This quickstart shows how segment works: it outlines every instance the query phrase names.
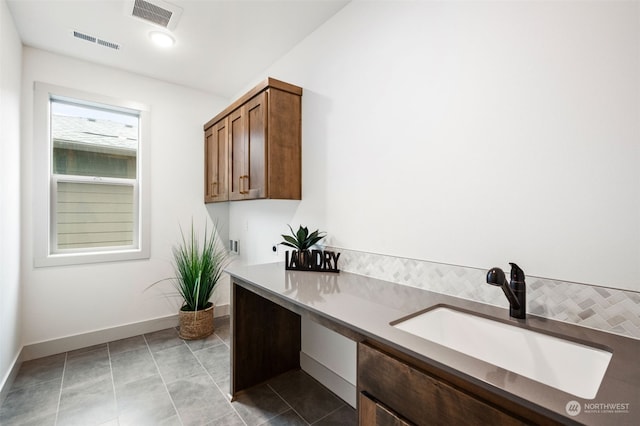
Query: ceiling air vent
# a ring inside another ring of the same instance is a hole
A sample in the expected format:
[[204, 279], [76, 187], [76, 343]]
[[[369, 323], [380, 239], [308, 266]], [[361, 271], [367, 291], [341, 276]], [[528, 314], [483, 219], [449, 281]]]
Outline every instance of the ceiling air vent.
[[117, 43], [101, 39], [95, 36], [73, 30], [72, 33], [73, 37], [92, 43], [96, 44], [116, 50], [120, 50], [121, 46]]
[[177, 6], [161, 0], [130, 0], [126, 5], [126, 13], [129, 15], [145, 21], [154, 25], [171, 30], [175, 29], [178, 20], [182, 13], [182, 9]]

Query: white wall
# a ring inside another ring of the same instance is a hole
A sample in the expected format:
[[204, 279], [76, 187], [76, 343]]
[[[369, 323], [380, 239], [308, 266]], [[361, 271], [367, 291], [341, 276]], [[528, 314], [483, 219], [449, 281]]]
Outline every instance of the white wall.
[[[286, 224], [302, 224], [329, 232], [329, 244], [350, 249], [486, 269], [516, 261], [528, 275], [640, 290], [640, 45], [640, 2], [483, 2], [353, 2], [256, 79], [269, 75], [303, 87], [303, 200], [299, 202], [260, 202], [261, 221], [255, 203], [231, 203], [230, 234], [244, 240], [242, 257], [248, 264], [279, 260], [268, 251], [269, 242], [287, 229]], [[354, 349], [345, 349], [337, 356], [344, 364], [337, 367], [325, 359], [336, 359], [335, 348], [346, 347], [344, 339], [307, 327], [305, 355], [354, 384]], [[331, 373], [315, 377], [329, 385]]]
[[[265, 225], [247, 237], [251, 246], [278, 237], [288, 223], [301, 223], [328, 231], [331, 244], [351, 249], [484, 268], [518, 262], [528, 275], [640, 290], [640, 4], [636, 2], [353, 2], [256, 79], [269, 75], [303, 86], [303, 199], [299, 204], [261, 210], [277, 214], [270, 227]], [[252, 214], [252, 204], [234, 203], [231, 230], [240, 228]], [[269, 261], [271, 255], [262, 246], [259, 253], [246, 261]]]
[[20, 226], [21, 220], [20, 199], [20, 82], [22, 45], [5, 1], [0, 0], [0, 391], [8, 377], [20, 351], [22, 341], [21, 332], [20, 251]]
[[[179, 306], [177, 299], [166, 299], [163, 294], [173, 291], [169, 283], [144, 291], [152, 282], [171, 276], [171, 247], [179, 237], [179, 224], [188, 228], [192, 217], [201, 230], [210, 216], [203, 203], [203, 124], [229, 101], [202, 92], [31, 48], [25, 48], [23, 57], [22, 122], [22, 200], [23, 218], [22, 281], [24, 289], [24, 344], [31, 344], [176, 314]], [[146, 104], [151, 107], [151, 258], [147, 260], [72, 266], [33, 268], [33, 163], [34, 159], [33, 138], [33, 82], [38, 81]], [[228, 303], [228, 291], [223, 288], [215, 300], [219, 303]]]

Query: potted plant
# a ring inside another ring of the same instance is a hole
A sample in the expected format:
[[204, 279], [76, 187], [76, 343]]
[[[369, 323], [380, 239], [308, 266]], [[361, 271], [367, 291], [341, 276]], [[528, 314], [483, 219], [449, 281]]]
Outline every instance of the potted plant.
[[312, 251], [317, 253], [316, 257], [310, 249], [326, 236], [326, 234], [317, 230], [310, 233], [307, 227], [299, 226], [298, 232], [294, 232], [290, 225], [288, 225], [292, 235], [282, 235], [283, 240], [281, 244], [288, 247], [294, 248], [289, 259], [289, 252], [286, 253], [286, 269], [318, 269], [322, 266], [323, 262], [320, 255], [321, 251], [317, 250]]
[[291, 231], [291, 235], [282, 235], [284, 240], [281, 244], [295, 249], [299, 252], [306, 252], [310, 249], [326, 236], [326, 234], [317, 230], [309, 234], [308, 228], [300, 225], [298, 231], [295, 233], [289, 224], [288, 226]]
[[172, 248], [175, 277], [169, 278], [173, 283], [176, 290], [183, 302], [179, 312], [179, 334], [181, 338], [189, 340], [204, 338], [212, 334], [214, 330], [214, 306], [210, 299], [222, 275], [224, 268], [229, 264], [229, 258], [226, 249], [216, 241], [217, 228], [215, 224], [211, 233], [205, 228], [202, 246], [192, 223], [190, 233], [186, 236], [180, 227], [181, 241]]

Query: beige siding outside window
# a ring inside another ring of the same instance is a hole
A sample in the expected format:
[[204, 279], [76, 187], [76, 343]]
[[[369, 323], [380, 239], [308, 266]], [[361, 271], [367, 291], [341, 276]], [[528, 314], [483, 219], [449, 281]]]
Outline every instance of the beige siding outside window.
[[58, 250], [105, 247], [130, 246], [134, 245], [135, 210], [134, 195], [134, 186], [125, 184], [107, 184], [76, 182], [67, 182], [58, 180], [56, 186], [56, 237]]

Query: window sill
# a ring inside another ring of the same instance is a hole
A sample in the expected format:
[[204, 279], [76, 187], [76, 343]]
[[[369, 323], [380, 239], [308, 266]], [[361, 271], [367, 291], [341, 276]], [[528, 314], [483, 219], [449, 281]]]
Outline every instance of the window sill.
[[62, 254], [52, 254], [45, 256], [37, 256], [34, 260], [34, 265], [36, 268], [41, 267], [66, 266], [71, 265], [77, 265], [108, 262], [116, 262], [134, 260], [140, 260], [149, 259], [149, 249], [132, 249], [130, 250], [124, 250], [97, 252]]

